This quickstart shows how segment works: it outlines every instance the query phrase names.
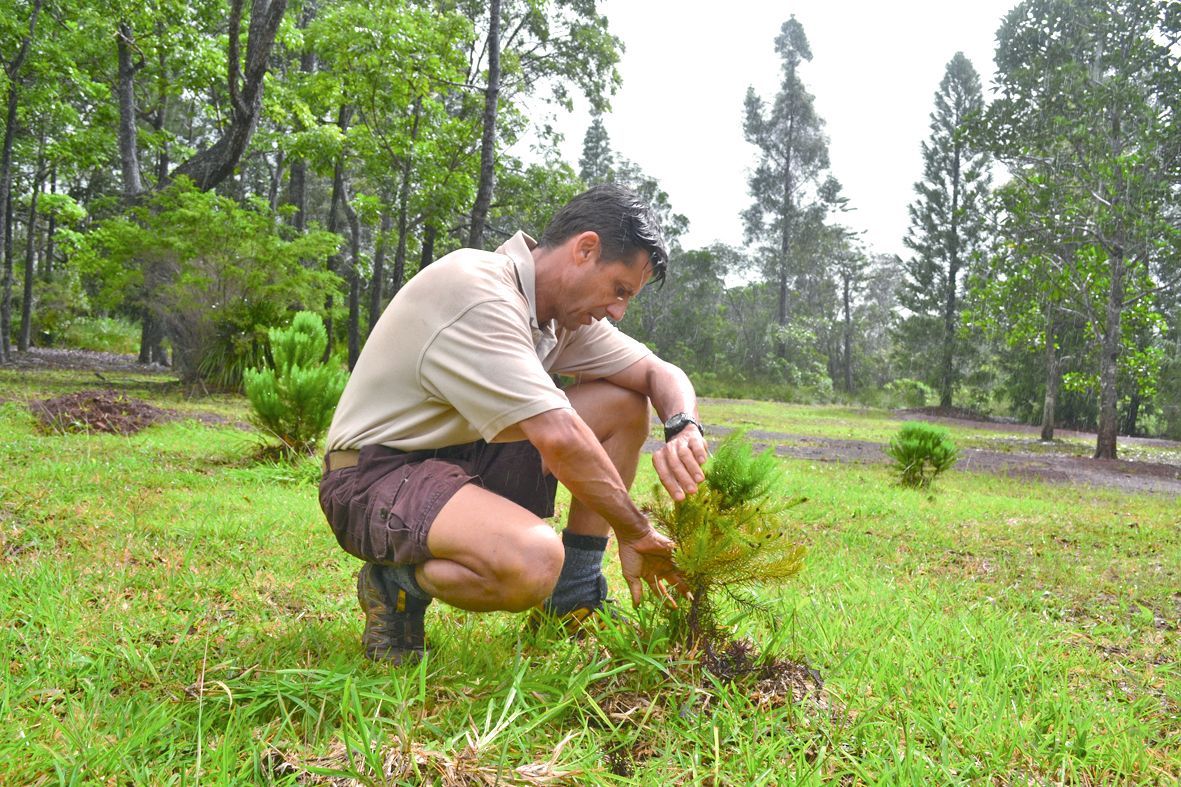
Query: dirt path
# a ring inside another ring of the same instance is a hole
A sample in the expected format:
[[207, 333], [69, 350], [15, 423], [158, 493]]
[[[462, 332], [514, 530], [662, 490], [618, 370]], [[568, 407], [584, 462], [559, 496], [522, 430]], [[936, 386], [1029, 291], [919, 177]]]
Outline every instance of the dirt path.
[[[1015, 451], [1003, 452], [964, 448], [954, 469], [963, 471], [991, 473], [1020, 479], [1034, 479], [1054, 483], [1110, 487], [1133, 492], [1152, 492], [1181, 497], [1181, 465], [1121, 460], [1096, 460], [1084, 457]], [[780, 456], [827, 462], [875, 464], [889, 462], [881, 444], [868, 441], [836, 439], [750, 429], [746, 434], [757, 443], [787, 441], [791, 445], [776, 445], [776, 453]], [[1040, 428], [943, 417], [938, 418], [921, 416], [926, 419], [973, 428], [994, 428], [1040, 434]], [[1181, 443], [1157, 439], [1120, 437], [1121, 444], [1135, 443], [1181, 449]], [[707, 426], [707, 433], [715, 437], [730, 433], [730, 428]], [[1089, 436], [1080, 432], [1059, 432], [1064, 436]], [[650, 451], [661, 445], [656, 441], [650, 441], [645, 448]], [[915, 413], [905, 413], [908, 420], [916, 417]]]

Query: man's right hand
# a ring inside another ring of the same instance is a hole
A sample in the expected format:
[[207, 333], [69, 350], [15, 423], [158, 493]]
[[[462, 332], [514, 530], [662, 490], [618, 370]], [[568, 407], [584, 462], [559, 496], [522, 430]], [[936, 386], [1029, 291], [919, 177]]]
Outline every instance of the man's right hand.
[[675, 607], [675, 602], [668, 591], [667, 583], [671, 583], [682, 595], [688, 594], [689, 588], [685, 580], [673, 563], [672, 554], [675, 544], [672, 540], [649, 527], [648, 533], [637, 539], [619, 540], [618, 549], [622, 572], [631, 594], [634, 605], [639, 605], [642, 596], [643, 584], [647, 583], [655, 594]]

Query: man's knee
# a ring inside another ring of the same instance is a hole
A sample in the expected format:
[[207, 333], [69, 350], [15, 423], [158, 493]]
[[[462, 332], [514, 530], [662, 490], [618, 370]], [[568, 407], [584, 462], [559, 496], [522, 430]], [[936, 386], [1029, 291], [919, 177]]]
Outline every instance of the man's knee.
[[650, 403], [647, 397], [635, 391], [604, 381], [597, 381], [567, 390], [574, 408], [602, 440], [622, 433], [642, 442], [649, 432]]
[[496, 571], [503, 609], [513, 612], [524, 611], [539, 604], [549, 596], [558, 579], [564, 559], [564, 551], [559, 536], [547, 526], [531, 529], [514, 548], [506, 551], [505, 559], [501, 561]]
[[637, 433], [646, 437], [649, 431], [650, 420], [650, 406], [648, 398], [642, 394], [626, 389], [620, 388], [619, 405], [617, 412], [620, 428], [625, 429], [630, 433]]

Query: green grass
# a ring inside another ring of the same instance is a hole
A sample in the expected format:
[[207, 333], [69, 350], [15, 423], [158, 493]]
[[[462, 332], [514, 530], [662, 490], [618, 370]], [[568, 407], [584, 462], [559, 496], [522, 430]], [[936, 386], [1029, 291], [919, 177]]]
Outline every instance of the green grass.
[[[257, 439], [237, 428], [186, 421], [157, 425], [131, 437], [39, 434], [22, 400], [94, 387], [86, 375], [2, 373], [0, 402], [0, 650], [6, 661], [0, 704], [0, 783], [22, 784], [303, 783], [353, 778], [362, 783], [447, 784], [487, 777], [491, 783], [718, 784], [1165, 784], [1181, 779], [1181, 594], [1181, 536], [1175, 498], [1030, 483], [950, 470], [927, 495], [893, 485], [885, 467], [785, 461], [791, 491], [810, 500], [792, 511], [810, 554], [804, 572], [782, 592], [761, 594], [775, 612], [769, 616], [732, 614], [734, 627], [769, 651], [815, 668], [824, 679], [824, 701], [772, 702], [746, 684], [721, 685], [692, 665], [669, 660], [662, 627], [650, 607], [638, 611], [639, 624], [614, 626], [588, 642], [572, 643], [524, 633], [519, 615], [473, 615], [435, 605], [428, 619], [429, 659], [414, 668], [368, 665], [359, 652], [360, 617], [353, 594], [356, 563], [338, 549], [317, 508], [314, 461], [292, 468], [251, 462]], [[718, 402], [703, 408], [708, 423], [879, 442], [899, 425], [886, 411]], [[115, 375], [158, 406], [245, 420], [242, 400], [190, 401], [159, 381]], [[655, 475], [645, 466], [636, 489], [651, 489]], [[616, 594], [623, 585], [609, 562]]]

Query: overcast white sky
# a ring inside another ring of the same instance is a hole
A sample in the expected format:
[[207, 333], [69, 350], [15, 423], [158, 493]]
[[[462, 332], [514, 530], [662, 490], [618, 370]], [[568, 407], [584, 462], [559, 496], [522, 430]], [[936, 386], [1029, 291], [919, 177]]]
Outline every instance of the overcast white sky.
[[[614, 149], [657, 179], [668, 193], [674, 209], [690, 218], [690, 232], [683, 245], [691, 249], [719, 241], [735, 245], [743, 243], [740, 211], [748, 205], [747, 176], [756, 159], [756, 149], [742, 138], [743, 99], [750, 84], [768, 101], [779, 87], [781, 70], [773, 42], [783, 22], [794, 13], [808, 36], [814, 59], [801, 67], [801, 77], [812, 94], [830, 139], [831, 171], [842, 183], [853, 210], [842, 222], [865, 233], [866, 246], [873, 252], [905, 253], [902, 241], [908, 225], [906, 209], [922, 171], [920, 144], [927, 136], [933, 97], [954, 52], [963, 51], [980, 73], [987, 101], [990, 97], [995, 35], [1003, 17], [1019, 0], [795, 0], [784, 4], [743, 0], [607, 0], [599, 5], [627, 47], [619, 68], [624, 82], [604, 120]], [[564, 158], [576, 167], [588, 117], [584, 101], [572, 116], [559, 118]]]

